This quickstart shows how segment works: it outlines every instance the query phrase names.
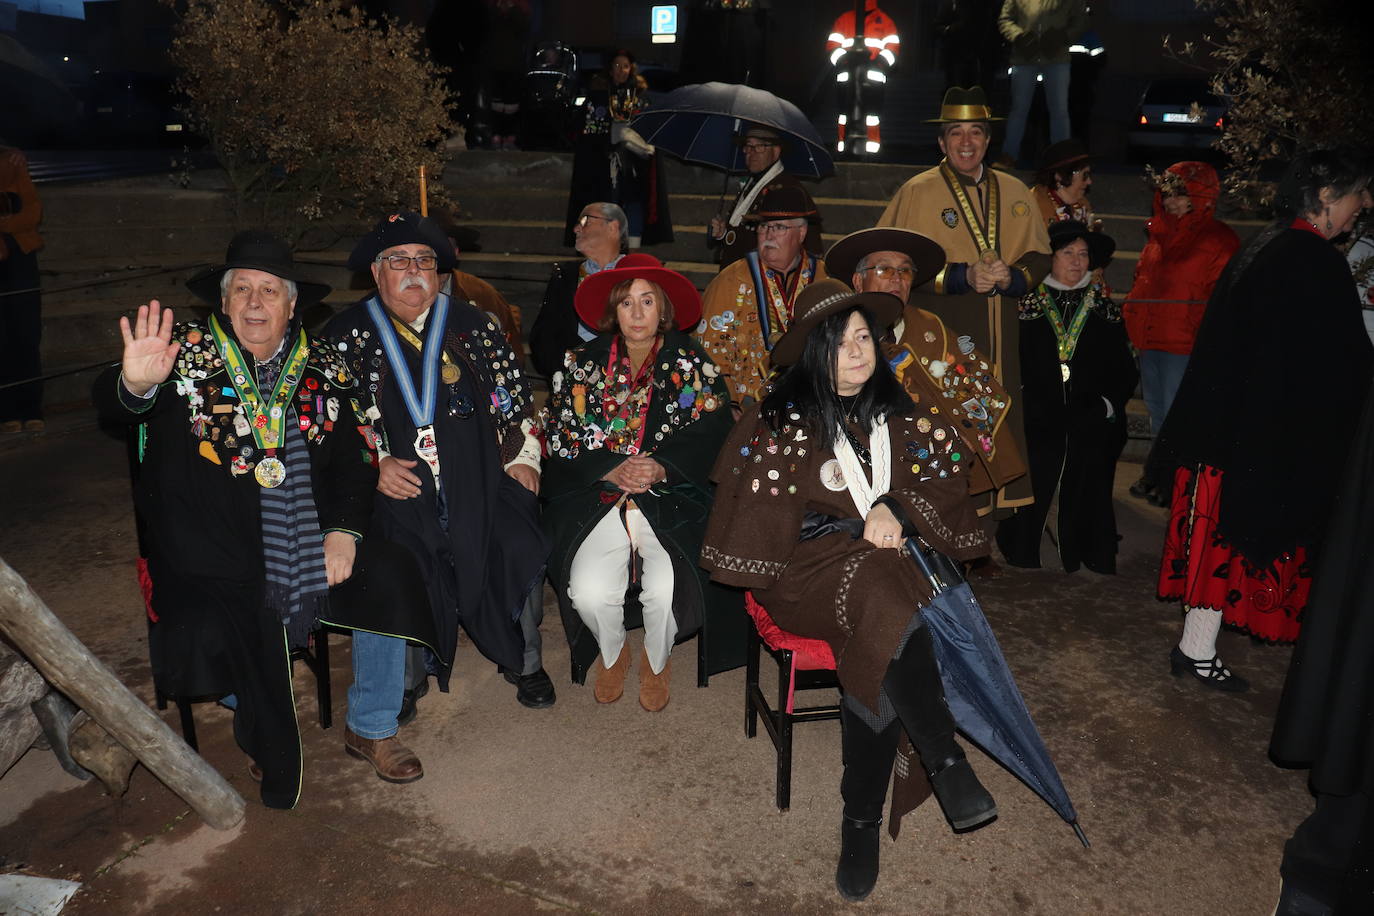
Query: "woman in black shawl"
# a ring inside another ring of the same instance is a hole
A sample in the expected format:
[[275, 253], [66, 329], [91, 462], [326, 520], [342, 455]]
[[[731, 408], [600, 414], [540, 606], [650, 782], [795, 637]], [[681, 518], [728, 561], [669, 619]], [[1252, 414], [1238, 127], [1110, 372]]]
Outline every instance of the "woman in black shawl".
[[1369, 164], [1360, 157], [1337, 151], [1316, 151], [1297, 155], [1280, 186], [1275, 208], [1280, 219], [1253, 239], [1231, 260], [1212, 294], [1186, 371], [1152, 453], [1147, 477], [1162, 492], [1171, 483], [1173, 498], [1157, 592], [1162, 600], [1181, 600], [1185, 614], [1184, 634], [1169, 656], [1174, 676], [1190, 675], [1201, 685], [1236, 693], [1249, 685], [1220, 662], [1215, 641], [1222, 622], [1269, 642], [1296, 641], [1333, 493], [1374, 369], [1374, 349], [1364, 331], [1351, 271], [1331, 239], [1350, 230], [1360, 209], [1368, 204]]
[[1020, 348], [1027, 449], [1035, 502], [1000, 523], [996, 542], [1011, 566], [1039, 568], [1042, 537], [1053, 499], [1059, 495], [1055, 539], [1065, 572], [1074, 572], [1082, 565], [1099, 574], [1116, 573], [1117, 536], [1112, 493], [1116, 463], [1126, 442], [1125, 406], [1136, 385], [1138, 375], [1119, 310], [1095, 275], [1109, 261], [1116, 244], [1111, 238], [1077, 221], [1059, 221], [1050, 225], [1051, 275], [1019, 303]]

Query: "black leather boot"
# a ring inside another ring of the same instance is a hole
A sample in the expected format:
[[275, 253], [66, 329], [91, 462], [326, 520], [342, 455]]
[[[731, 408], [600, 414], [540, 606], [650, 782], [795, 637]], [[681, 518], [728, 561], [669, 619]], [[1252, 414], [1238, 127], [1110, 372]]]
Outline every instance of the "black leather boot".
[[879, 870], [879, 845], [882, 814], [896, 752], [899, 725], [895, 722], [882, 732], [874, 732], [864, 720], [853, 713], [846, 703], [841, 703], [841, 718], [844, 768], [841, 785], [844, 808], [841, 831], [841, 849], [836, 874], [836, 888], [846, 901], [858, 901], [866, 898], [875, 886]]
[[995, 801], [978, 780], [955, 738], [955, 724], [948, 710], [928, 629], [921, 625], [911, 636], [902, 654], [890, 664], [883, 686], [930, 778], [934, 793], [947, 819], [956, 831], [965, 832], [987, 824], [998, 815]]

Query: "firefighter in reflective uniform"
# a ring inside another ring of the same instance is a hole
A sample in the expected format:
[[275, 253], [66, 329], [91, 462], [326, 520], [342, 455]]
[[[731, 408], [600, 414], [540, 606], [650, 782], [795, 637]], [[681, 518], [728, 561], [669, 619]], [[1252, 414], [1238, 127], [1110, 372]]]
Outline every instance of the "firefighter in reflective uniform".
[[[895, 24], [877, 5], [876, 0], [865, 0], [862, 47], [856, 47], [856, 17], [853, 9], [848, 10], [835, 20], [827, 44], [830, 63], [835, 68], [839, 105], [837, 150], [842, 153], [848, 150], [861, 154], [876, 154], [881, 146], [879, 113], [889, 72], [895, 63], [900, 41]], [[857, 116], [863, 119], [864, 128], [849, 124], [849, 118]], [[855, 94], [858, 81], [859, 111], [855, 111]]]

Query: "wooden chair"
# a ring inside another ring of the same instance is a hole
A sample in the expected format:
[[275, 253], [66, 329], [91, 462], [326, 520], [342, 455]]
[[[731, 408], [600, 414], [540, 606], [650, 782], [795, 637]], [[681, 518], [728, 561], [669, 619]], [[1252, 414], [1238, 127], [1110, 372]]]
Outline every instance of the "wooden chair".
[[[839, 689], [834, 657], [828, 644], [821, 640], [798, 636], [783, 630], [774, 623], [765, 608], [746, 591], [745, 606], [754, 623], [750, 629], [746, 666], [745, 700], [746, 704], [745, 733], [748, 738], [755, 737], [760, 716], [776, 751], [776, 806], [781, 812], [790, 808], [790, 788], [792, 764], [792, 734], [794, 726], [799, 723], [839, 719], [839, 704], [795, 707], [796, 690]], [[760, 686], [760, 659], [765, 650], [778, 663], [777, 705], [771, 707]]]

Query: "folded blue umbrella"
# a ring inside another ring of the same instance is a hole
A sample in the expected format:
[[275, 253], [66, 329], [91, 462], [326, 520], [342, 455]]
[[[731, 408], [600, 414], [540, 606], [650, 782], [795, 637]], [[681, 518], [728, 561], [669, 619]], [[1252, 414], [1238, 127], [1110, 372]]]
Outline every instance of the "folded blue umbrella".
[[1034, 791], [1069, 824], [1085, 847], [1090, 846], [1061, 778], [1032, 719], [984, 613], [956, 566], [937, 552], [924, 550], [916, 540], [907, 540], [907, 550], [936, 593], [932, 601], [920, 611], [929, 631], [949, 707], [959, 731]]
[[795, 105], [764, 90], [737, 84], [709, 82], [685, 86], [671, 92], [633, 119], [630, 126], [655, 147], [684, 160], [734, 172], [746, 171], [742, 151], [736, 142], [737, 135], [752, 124], [773, 128], [785, 137], [781, 160], [786, 171], [800, 177], [824, 177], [834, 173], [833, 160], [815, 128]]

